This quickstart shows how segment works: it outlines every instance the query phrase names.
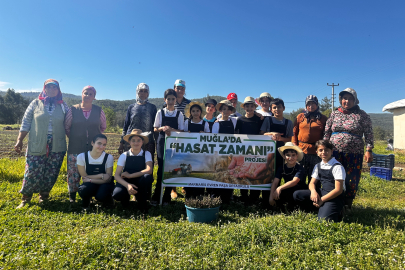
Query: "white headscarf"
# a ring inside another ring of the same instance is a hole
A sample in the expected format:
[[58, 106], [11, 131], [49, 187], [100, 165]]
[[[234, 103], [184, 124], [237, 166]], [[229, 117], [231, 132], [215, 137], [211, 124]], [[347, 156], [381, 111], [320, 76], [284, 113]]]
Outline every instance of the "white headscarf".
[[145, 83], [142, 83], [138, 84], [138, 85], [136, 89], [136, 100], [137, 102], [143, 104], [141, 103], [145, 103], [149, 100], [148, 99], [147, 97], [145, 100], [140, 99], [139, 94], [139, 90], [146, 89], [148, 93], [148, 95], [150, 94], [149, 90], [149, 86]]

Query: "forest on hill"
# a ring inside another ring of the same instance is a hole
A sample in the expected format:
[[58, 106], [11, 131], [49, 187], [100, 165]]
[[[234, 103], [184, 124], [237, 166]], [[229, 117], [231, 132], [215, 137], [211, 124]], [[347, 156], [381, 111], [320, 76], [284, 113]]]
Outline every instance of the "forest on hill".
[[[11, 124], [20, 123], [23, 113], [29, 102], [38, 97], [39, 92], [23, 92], [19, 93], [12, 91], [7, 95], [8, 91], [0, 91], [0, 109], [3, 113], [0, 112], [0, 124]], [[128, 106], [136, 101], [135, 99], [119, 101], [115, 100], [106, 99], [104, 100], [95, 100], [94, 104], [98, 105], [109, 111], [114, 119], [109, 123], [112, 125], [122, 127], [124, 121]], [[385, 136], [392, 136], [393, 130], [393, 115], [390, 113], [370, 113], [370, 115], [374, 128], [378, 127], [385, 132]], [[81, 102], [81, 96], [65, 93], [63, 95], [64, 101], [70, 106]], [[157, 106], [158, 109], [162, 108], [164, 104], [163, 98], [150, 98], [149, 102]], [[225, 97], [219, 96], [208, 96], [192, 100], [204, 103], [209, 97], [219, 101], [226, 99]], [[302, 111], [302, 108], [293, 111], [284, 113], [286, 118], [295, 118], [296, 115]], [[242, 114], [244, 114], [244, 110], [240, 106], [241, 102], [239, 101], [236, 110]], [[5, 107], [8, 103], [13, 105], [13, 107], [8, 109]], [[25, 99], [20, 99], [20, 95]]]

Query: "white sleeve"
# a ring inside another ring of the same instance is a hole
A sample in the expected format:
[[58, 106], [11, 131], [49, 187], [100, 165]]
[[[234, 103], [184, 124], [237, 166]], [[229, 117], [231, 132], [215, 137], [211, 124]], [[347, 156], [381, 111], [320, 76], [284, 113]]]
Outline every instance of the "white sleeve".
[[315, 179], [319, 180], [318, 173], [318, 168], [319, 164], [320, 163], [316, 164], [314, 168], [312, 173], [311, 178], [317, 178]]
[[122, 154], [121, 154], [117, 162], [117, 166], [120, 166], [125, 167], [126, 161], [126, 154], [124, 153]]
[[157, 128], [161, 127], [161, 122], [160, 122], [162, 110], [159, 110], [156, 114], [154, 125], [155, 128]]
[[231, 117], [231, 120], [234, 126], [234, 129], [236, 129], [237, 119], [237, 117]]
[[209, 133], [211, 132], [209, 127], [209, 123], [207, 122], [205, 122], [204, 132]]
[[146, 151], [145, 154], [145, 163], [148, 162], [153, 162], [152, 159], [151, 153], [148, 151]]
[[110, 168], [114, 166], [114, 157], [112, 155], [108, 154], [108, 156], [106, 164], [106, 168]]
[[184, 131], [187, 132], [188, 132], [188, 120], [185, 120], [184, 123]]
[[78, 155], [77, 158], [77, 165], [84, 166], [85, 168], [85, 155], [86, 154], [82, 153]]
[[215, 134], [217, 134], [219, 131], [219, 123], [217, 122], [216, 121], [213, 125], [212, 129], [212, 133]]
[[334, 176], [335, 180], [345, 180], [346, 176], [345, 170], [342, 165], [337, 165], [333, 168], [332, 172], [333, 176]]
[[184, 117], [181, 111], [178, 118], [178, 129], [183, 131], [184, 129]]

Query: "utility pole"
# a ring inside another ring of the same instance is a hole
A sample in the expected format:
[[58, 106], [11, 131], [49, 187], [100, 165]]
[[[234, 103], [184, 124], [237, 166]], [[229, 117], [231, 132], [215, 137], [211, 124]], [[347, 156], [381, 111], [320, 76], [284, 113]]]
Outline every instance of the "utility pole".
[[334, 111], [334, 95], [335, 97], [334, 91], [334, 87], [337, 86], [339, 86], [339, 82], [337, 85], [335, 85], [333, 82], [332, 85], [329, 85], [329, 83], [327, 83], [327, 86], [332, 86], [332, 98], [331, 96], [332, 104], [332, 111]]

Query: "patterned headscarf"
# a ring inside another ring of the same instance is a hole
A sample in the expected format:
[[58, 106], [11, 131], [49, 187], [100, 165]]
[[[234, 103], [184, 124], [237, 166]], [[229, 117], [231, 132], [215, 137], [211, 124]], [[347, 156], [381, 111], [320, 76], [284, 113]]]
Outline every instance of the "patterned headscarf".
[[88, 85], [84, 87], [82, 91], [82, 95], [84, 91], [87, 90], [92, 90], [94, 92], [94, 96], [96, 96], [96, 89], [92, 86]]
[[308, 102], [314, 102], [318, 107], [315, 111], [311, 112], [309, 112], [306, 108], [304, 111], [304, 115], [307, 119], [307, 123], [309, 123], [311, 116], [314, 116], [317, 120], [321, 119], [322, 116], [320, 112], [319, 111], [319, 106], [317, 97], [314, 95], [310, 95], [306, 97], [305, 103], [305, 107], [307, 106]]
[[[57, 81], [53, 79], [49, 79], [44, 82], [43, 91], [39, 94], [38, 98], [39, 100], [43, 100], [45, 105], [54, 103], [61, 104], [63, 103], [62, 96], [62, 95], [58, 81]], [[47, 84], [53, 84], [57, 86], [59, 90], [59, 93], [54, 97], [49, 97], [47, 94], [45, 89]]]
[[147, 97], [145, 100], [143, 100], [139, 98], [139, 90], [141, 90], [143, 89], [147, 90], [149, 96], [150, 91], [149, 93], [149, 86], [145, 83], [141, 83], [139, 84], [138, 85], [136, 89], [136, 100], [137, 102], [143, 104], [141, 103], [145, 103], [149, 100], [148, 99]]

